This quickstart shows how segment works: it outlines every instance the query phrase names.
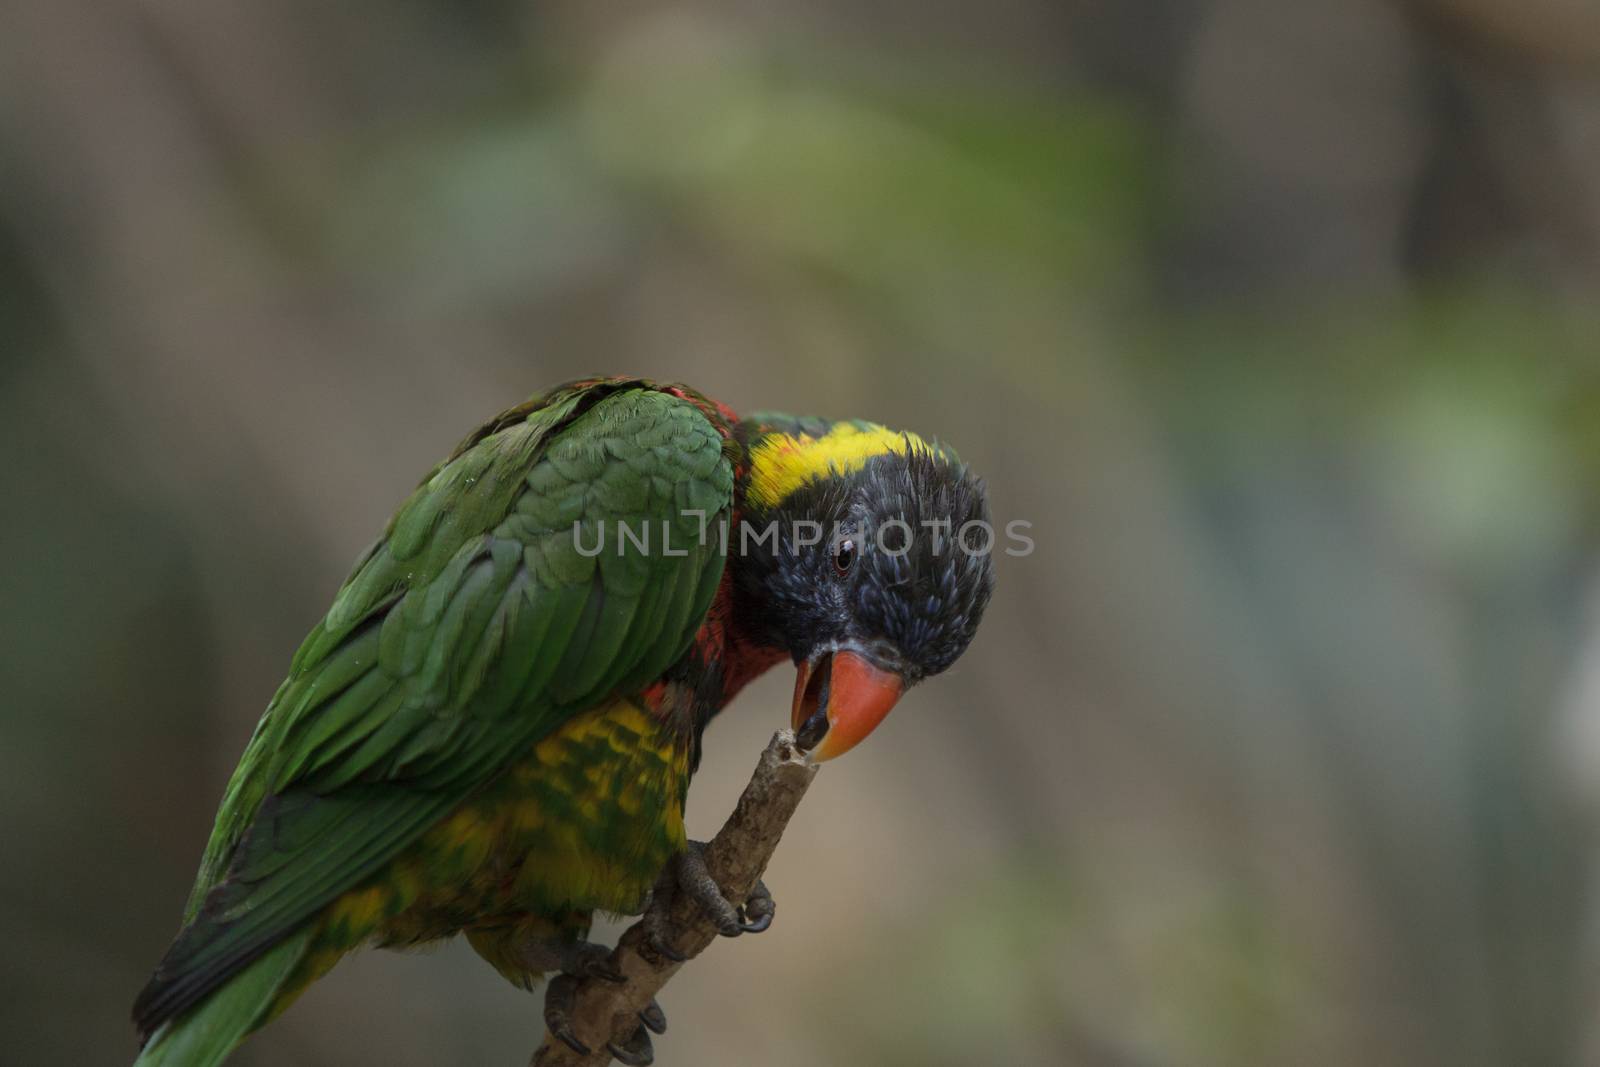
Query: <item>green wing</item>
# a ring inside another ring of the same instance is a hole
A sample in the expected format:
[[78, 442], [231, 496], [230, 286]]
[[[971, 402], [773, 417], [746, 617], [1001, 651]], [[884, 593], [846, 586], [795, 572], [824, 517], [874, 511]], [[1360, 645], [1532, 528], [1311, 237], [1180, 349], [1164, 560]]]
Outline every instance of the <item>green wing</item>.
[[[470, 438], [417, 489], [343, 586], [327, 616], [308, 636], [252, 738], [226, 792], [178, 938], [135, 1006], [135, 1018], [147, 1033], [187, 1007], [392, 857], [514, 758], [569, 717], [614, 692], [641, 688], [681, 657], [707, 610], [724, 566], [715, 538], [701, 539], [702, 521], [728, 509], [734, 476], [717, 428], [691, 402], [638, 381], [618, 380], [572, 386], [507, 412]], [[619, 522], [650, 533], [650, 552], [617, 535]], [[663, 522], [671, 529], [672, 554], [661, 551]]]

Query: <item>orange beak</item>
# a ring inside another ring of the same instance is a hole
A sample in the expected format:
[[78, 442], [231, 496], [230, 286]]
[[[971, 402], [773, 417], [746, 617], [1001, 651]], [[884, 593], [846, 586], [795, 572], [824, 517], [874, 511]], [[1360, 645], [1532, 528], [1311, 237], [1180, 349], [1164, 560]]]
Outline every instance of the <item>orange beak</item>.
[[797, 735], [797, 743], [813, 762], [822, 762], [848, 751], [869, 735], [888, 714], [905, 689], [901, 676], [876, 666], [855, 652], [840, 650], [811, 658], [798, 666], [792, 711], [792, 725]]

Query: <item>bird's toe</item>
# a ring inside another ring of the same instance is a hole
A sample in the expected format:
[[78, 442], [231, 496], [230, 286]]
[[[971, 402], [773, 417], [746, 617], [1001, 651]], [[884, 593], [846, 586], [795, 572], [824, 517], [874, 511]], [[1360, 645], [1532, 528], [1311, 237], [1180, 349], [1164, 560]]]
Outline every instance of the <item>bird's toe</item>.
[[626, 1067], [648, 1067], [653, 1063], [654, 1057], [653, 1047], [647, 1025], [642, 1023], [624, 1043], [609, 1042], [607, 1047], [612, 1056]]
[[638, 1014], [641, 1021], [645, 1027], [655, 1034], [659, 1035], [666, 1033], [667, 1023], [664, 1012], [656, 1000], [652, 999]]
[[775, 915], [775, 902], [770, 892], [762, 881], [758, 880], [750, 895], [742, 907], [743, 920], [741, 927], [742, 933], [761, 933], [769, 928]]
[[575, 1007], [578, 978], [570, 974], [561, 974], [552, 978], [547, 986], [543, 1011], [545, 1025], [551, 1034], [581, 1056], [588, 1056], [590, 1048], [577, 1037], [572, 1028], [572, 1013]]

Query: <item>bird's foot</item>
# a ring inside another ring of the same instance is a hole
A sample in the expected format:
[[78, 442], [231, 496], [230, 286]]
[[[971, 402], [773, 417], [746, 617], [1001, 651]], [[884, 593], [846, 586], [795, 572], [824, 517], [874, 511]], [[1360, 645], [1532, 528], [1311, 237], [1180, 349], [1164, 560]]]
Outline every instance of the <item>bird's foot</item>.
[[[544, 1022], [550, 1033], [582, 1057], [592, 1051], [574, 1032], [572, 1022], [579, 982], [586, 977], [619, 984], [626, 978], [616, 966], [611, 949], [595, 943], [580, 941], [561, 947], [558, 965], [561, 973], [551, 978], [547, 986], [543, 1010]], [[663, 1034], [666, 1030], [665, 1014], [654, 999], [639, 1013], [640, 1028], [623, 1044], [608, 1042], [608, 1048], [614, 1058], [628, 1067], [646, 1067], [654, 1061], [649, 1033]]]
[[590, 1050], [576, 1035], [571, 1026], [579, 982], [586, 977], [619, 984], [626, 979], [614, 962], [612, 950], [606, 946], [586, 941], [576, 941], [561, 946], [555, 953], [554, 962], [560, 972], [549, 980], [546, 990], [543, 1012], [545, 1024], [550, 1033], [581, 1055], [587, 1055]]
[[758, 880], [745, 902], [737, 905], [728, 900], [707, 869], [704, 855], [705, 843], [690, 841], [686, 850], [670, 859], [656, 882], [642, 919], [647, 942], [655, 953], [668, 960], [681, 963], [687, 957], [672, 946], [677, 934], [670, 917], [672, 903], [677, 895], [684, 894], [695, 903], [723, 936], [732, 937], [745, 933], [761, 933], [770, 926], [775, 913], [775, 902], [764, 884]]

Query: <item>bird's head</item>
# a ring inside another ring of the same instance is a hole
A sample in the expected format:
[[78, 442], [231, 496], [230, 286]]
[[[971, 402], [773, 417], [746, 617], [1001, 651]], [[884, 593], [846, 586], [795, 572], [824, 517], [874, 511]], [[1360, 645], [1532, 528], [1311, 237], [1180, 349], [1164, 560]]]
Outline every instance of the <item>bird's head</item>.
[[769, 643], [789, 652], [797, 667], [792, 718], [800, 747], [820, 762], [854, 747], [881, 722], [908, 687], [951, 666], [971, 642], [993, 588], [993, 537], [983, 484], [947, 447], [870, 423], [805, 420], [769, 415], [753, 417], [742, 426], [749, 448], [749, 471], [743, 487], [741, 528], [734, 531], [729, 553], [749, 624]]

